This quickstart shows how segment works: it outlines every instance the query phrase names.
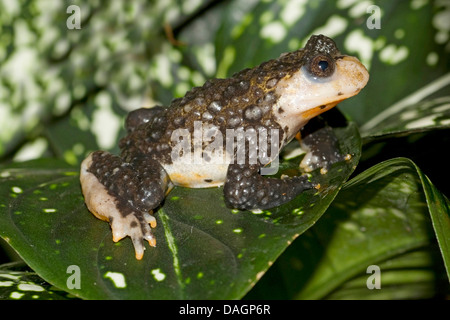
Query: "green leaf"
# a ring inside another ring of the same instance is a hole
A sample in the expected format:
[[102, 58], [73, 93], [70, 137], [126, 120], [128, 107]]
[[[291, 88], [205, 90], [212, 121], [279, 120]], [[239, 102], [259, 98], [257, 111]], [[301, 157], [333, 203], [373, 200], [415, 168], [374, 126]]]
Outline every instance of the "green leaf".
[[[449, 279], [445, 275], [442, 259], [448, 263], [448, 241], [450, 233], [447, 201], [423, 175], [413, 162], [405, 158], [396, 158], [378, 164], [358, 175], [347, 183], [318, 223], [295, 242], [279, 259], [271, 272], [257, 285], [263, 287], [272, 282], [272, 292], [284, 291], [284, 298], [312, 299], [327, 298], [335, 299], [348, 298], [359, 299], [380, 298], [429, 298], [447, 291]], [[365, 273], [370, 265], [380, 266], [381, 276], [381, 290], [368, 290], [366, 282], [371, 274]], [[249, 296], [258, 299], [258, 291]]]
[[421, 180], [429, 210], [433, 226], [447, 273], [448, 278], [450, 279], [450, 203], [447, 197], [446, 197], [441, 193], [437, 189], [423, 172], [414, 164], [414, 165]]
[[[328, 242], [324, 255], [327, 262], [320, 263], [306, 286], [299, 293], [298, 298], [313, 297], [311, 298], [323, 297], [341, 284], [363, 271], [370, 265], [379, 263], [400, 254], [428, 245], [436, 239], [430, 229], [429, 208], [426, 207], [424, 188], [416, 167], [409, 159], [399, 158], [383, 162], [367, 170], [347, 183], [330, 208], [320, 225], [324, 229], [314, 230], [320, 243]], [[436, 214], [440, 216], [442, 220], [448, 221], [446, 204], [442, 202], [438, 208], [434, 201]], [[443, 236], [448, 238], [450, 234], [450, 229], [442, 228]], [[326, 217], [331, 217], [335, 222], [327, 221]]]
[[[51, 6], [44, 5], [38, 0], [31, 0], [19, 6], [10, 6], [0, 2], [0, 29], [3, 35], [0, 45], [0, 55], [2, 62], [2, 69], [0, 73], [0, 156], [13, 152], [25, 141], [46, 133], [45, 137], [48, 143], [45, 147], [59, 156], [58, 149], [64, 147], [63, 154], [70, 160], [76, 157], [77, 144], [81, 141], [66, 140], [54, 150], [52, 142], [61, 142], [57, 132], [46, 132], [49, 124], [54, 124], [63, 118], [72, 120], [68, 129], [72, 133], [80, 133], [84, 135], [88, 125], [96, 134], [100, 129], [99, 119], [107, 117], [112, 125], [118, 106], [136, 108], [141, 106], [142, 96], [148, 86], [147, 77], [152, 58], [163, 44], [163, 25], [169, 13], [171, 19], [181, 19], [200, 6], [200, 3], [180, 7], [177, 3], [162, 4], [155, 1], [138, 0], [115, 4], [96, 1], [75, 4], [80, 8], [81, 29], [69, 29], [65, 21], [70, 17], [76, 17], [66, 13], [70, 5], [62, 2]], [[95, 102], [98, 119], [86, 119], [80, 109]], [[111, 136], [117, 134], [118, 126], [103, 126]], [[70, 133], [65, 138], [79, 135]], [[91, 145], [87, 139], [87, 146]]]
[[[248, 212], [232, 210], [225, 207], [221, 188], [201, 189], [176, 188], [170, 193], [161, 209], [156, 214], [158, 225], [154, 232], [157, 242], [157, 248], [148, 248], [142, 261], [135, 260], [133, 247], [129, 238], [113, 244], [109, 225], [95, 218], [85, 207], [80, 190], [77, 171], [55, 163], [35, 162], [3, 169], [0, 173], [1, 180], [0, 191], [4, 195], [0, 208], [0, 234], [43, 279], [79, 297], [95, 299], [237, 299], [242, 297], [259, 279], [292, 241], [316, 222], [332, 201], [343, 183], [349, 177], [359, 158], [360, 139], [356, 127], [350, 126], [335, 129], [343, 152], [353, 154], [352, 160], [335, 164], [325, 176], [315, 170], [311, 179], [320, 183], [321, 189], [304, 192], [291, 202], [271, 210]], [[69, 275], [68, 268], [73, 265], [78, 266], [81, 272], [80, 289], [70, 289], [65, 286]], [[298, 159], [282, 162], [279, 174], [298, 174]]]
[[26, 266], [23, 262], [18, 262], [14, 263], [11, 263], [0, 265], [0, 300], [7, 300], [63, 300], [74, 299], [74, 297], [64, 291], [53, 286], [46, 282], [40, 277]]
[[[34, 157], [47, 156], [63, 157], [74, 165], [86, 151], [98, 149], [109, 150], [114, 148], [114, 139], [121, 127], [118, 123], [125, 111], [159, 103], [168, 104], [174, 96], [183, 96], [186, 91], [214, 76], [227, 76], [246, 67], [252, 67], [266, 60], [276, 58], [282, 53], [300, 48], [311, 33], [323, 33], [333, 38], [343, 53], [358, 56], [369, 69], [371, 79], [367, 87], [351, 100], [342, 102], [340, 107], [359, 124], [365, 123], [400, 99], [447, 73], [449, 60], [445, 23], [444, 2], [377, 0], [381, 16], [381, 29], [368, 29], [367, 22], [373, 16], [367, 11], [369, 4], [363, 1], [247, 1], [212, 1], [181, 4], [175, 1], [153, 1], [137, 0], [116, 4], [94, 1], [80, 5], [82, 21], [80, 30], [68, 30], [65, 24], [67, 4], [62, 3], [46, 8], [39, 5], [39, 0], [28, 0], [26, 5], [13, 7], [0, 4], [0, 28], [4, 36], [1, 45], [2, 70], [0, 77], [0, 156], [22, 158], [27, 152], [16, 154], [18, 149], [34, 150]], [[172, 45], [163, 32], [166, 21], [172, 25], [176, 40], [183, 42], [185, 46]], [[21, 64], [20, 73], [15, 72], [16, 63]], [[100, 119], [109, 119], [107, 127]], [[386, 86], [386, 79], [400, 79], [391, 81]], [[31, 147], [39, 145], [38, 151]]]
[[394, 104], [367, 123], [361, 128], [364, 137], [368, 140], [383, 138], [390, 135], [395, 135], [399, 136], [417, 132], [421, 132], [436, 129], [450, 128], [450, 96], [444, 94], [429, 100], [422, 100], [423, 97], [441, 90], [448, 90], [450, 87], [450, 73], [428, 85], [411, 95]]
[[435, 260], [439, 258], [439, 253], [435, 245], [398, 255], [378, 264], [381, 271], [380, 283], [381, 283], [380, 289], [368, 289], [367, 282], [372, 274], [365, 270], [326, 296], [327, 299], [350, 299], [354, 300], [359, 299], [374, 299], [378, 300], [407, 299], [431, 299], [445, 295], [446, 280], [439, 278], [443, 271], [436, 265]]

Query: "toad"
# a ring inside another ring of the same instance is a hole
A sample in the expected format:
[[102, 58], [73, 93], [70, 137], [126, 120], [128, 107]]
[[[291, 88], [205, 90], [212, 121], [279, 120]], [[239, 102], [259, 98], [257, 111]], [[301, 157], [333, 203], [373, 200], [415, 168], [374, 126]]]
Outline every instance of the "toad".
[[[175, 185], [192, 188], [222, 187], [226, 204], [230, 208], [245, 210], [266, 209], [278, 206], [291, 200], [304, 191], [316, 187], [305, 174], [298, 176], [277, 178], [264, 176], [262, 172], [273, 164], [280, 151], [290, 142], [311, 119], [335, 106], [340, 102], [359, 93], [368, 81], [369, 76], [365, 67], [354, 57], [341, 54], [333, 40], [323, 35], [313, 35], [303, 48], [263, 63], [256, 67], [240, 71], [229, 78], [208, 80], [203, 86], [193, 88], [182, 98], [174, 99], [168, 107], [159, 106], [135, 110], [128, 115], [125, 125], [128, 134], [118, 142], [122, 153], [118, 156], [104, 151], [94, 151], [82, 162], [80, 180], [87, 207], [97, 218], [110, 222], [114, 242], [128, 236], [132, 239], [137, 260], [143, 259], [145, 239], [152, 246], [156, 246], [156, 240], [150, 229], [156, 227], [154, 212]], [[326, 137], [316, 136], [303, 145], [307, 151], [301, 165], [306, 171], [321, 168], [327, 169], [335, 162], [346, 159], [338, 152], [330, 151], [330, 145], [337, 144]]]

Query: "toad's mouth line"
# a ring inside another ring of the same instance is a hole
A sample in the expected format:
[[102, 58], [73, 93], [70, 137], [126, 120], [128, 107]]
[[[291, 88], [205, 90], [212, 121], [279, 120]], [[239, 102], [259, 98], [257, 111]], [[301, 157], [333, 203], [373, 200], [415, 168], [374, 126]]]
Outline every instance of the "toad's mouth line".
[[321, 105], [303, 112], [299, 115], [305, 119], [311, 119], [331, 109], [337, 105], [337, 104], [346, 99], [347, 98], [344, 98], [333, 102]]
[[317, 106], [310, 109], [303, 111], [298, 115], [307, 120], [311, 119], [331, 109], [343, 101], [358, 94], [361, 90], [359, 87], [355, 92], [340, 95], [338, 99], [329, 101]]

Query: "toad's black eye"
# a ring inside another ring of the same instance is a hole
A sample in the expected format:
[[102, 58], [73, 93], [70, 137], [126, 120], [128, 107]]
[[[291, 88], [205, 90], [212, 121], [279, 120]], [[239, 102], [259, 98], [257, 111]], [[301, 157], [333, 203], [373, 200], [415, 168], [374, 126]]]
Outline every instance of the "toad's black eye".
[[324, 72], [325, 72], [329, 66], [328, 62], [325, 60], [321, 60], [320, 62], [319, 60], [318, 67]]
[[307, 67], [312, 76], [318, 78], [325, 78], [331, 76], [334, 72], [335, 68], [335, 64], [333, 59], [327, 55], [320, 54], [320, 55], [315, 56], [314, 58], [309, 61], [309, 65]]

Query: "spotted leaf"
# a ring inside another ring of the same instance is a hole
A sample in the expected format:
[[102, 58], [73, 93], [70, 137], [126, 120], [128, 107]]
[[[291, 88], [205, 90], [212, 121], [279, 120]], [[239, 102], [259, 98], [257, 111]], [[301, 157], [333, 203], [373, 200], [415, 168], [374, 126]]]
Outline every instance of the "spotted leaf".
[[5, 300], [63, 300], [72, 299], [76, 298], [66, 292], [57, 288], [46, 282], [22, 262], [16, 262], [14, 263], [9, 263], [4, 265], [0, 265], [0, 299]]

